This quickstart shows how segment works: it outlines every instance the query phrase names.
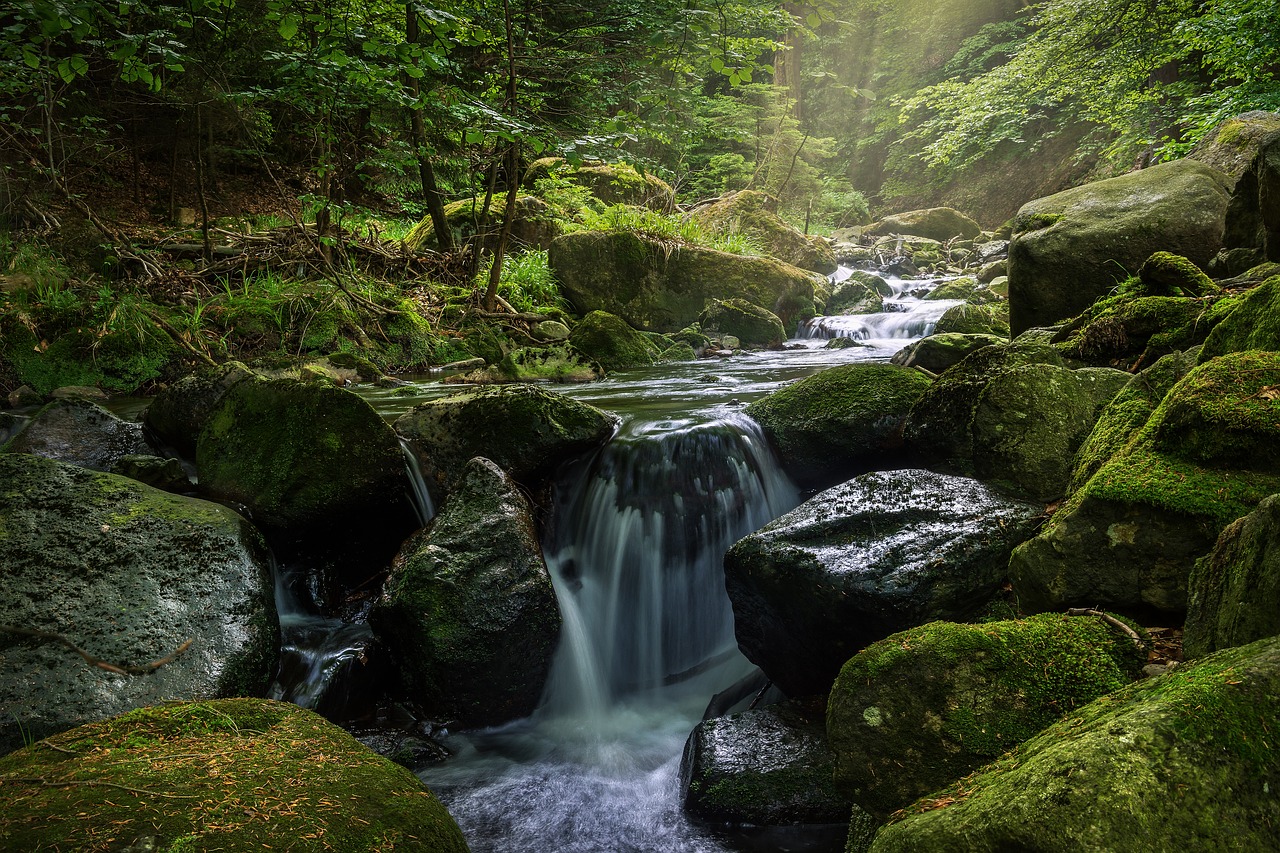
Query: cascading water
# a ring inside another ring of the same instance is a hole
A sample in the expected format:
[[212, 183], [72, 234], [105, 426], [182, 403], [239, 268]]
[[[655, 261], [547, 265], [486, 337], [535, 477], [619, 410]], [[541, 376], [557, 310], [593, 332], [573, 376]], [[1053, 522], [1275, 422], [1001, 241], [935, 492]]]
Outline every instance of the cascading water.
[[[880, 313], [840, 316], [818, 316], [801, 325], [797, 337], [804, 339], [848, 338], [860, 341], [895, 341], [900, 346], [911, 340], [929, 335], [948, 308], [962, 304], [961, 300], [926, 299], [922, 297], [939, 284], [940, 280], [924, 281], [888, 277], [883, 279], [893, 292], [883, 299], [884, 310]], [[843, 267], [831, 279], [837, 283], [848, 278], [851, 270]]]
[[542, 707], [532, 719], [452, 741], [460, 757], [422, 774], [462, 826], [474, 851], [717, 851], [723, 849], [711, 835], [688, 824], [681, 813], [677, 777], [682, 744], [713, 693], [751, 670], [736, 648], [731, 609], [724, 591], [722, 555], [733, 542], [796, 505], [798, 493], [777, 467], [758, 427], [745, 418], [731, 416], [705, 424], [662, 422], [633, 426], [582, 468], [566, 473], [557, 489], [552, 528], [543, 545], [564, 618], [561, 643]]

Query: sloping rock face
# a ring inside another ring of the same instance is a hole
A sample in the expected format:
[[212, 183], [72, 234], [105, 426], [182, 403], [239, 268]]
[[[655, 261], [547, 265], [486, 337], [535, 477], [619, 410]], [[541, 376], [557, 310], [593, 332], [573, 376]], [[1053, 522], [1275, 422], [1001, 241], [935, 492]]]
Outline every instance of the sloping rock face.
[[1225, 121], [1204, 137], [1186, 158], [1202, 162], [1225, 173], [1231, 181], [1231, 201], [1227, 211], [1223, 245], [1228, 249], [1254, 250], [1254, 254], [1234, 269], [1229, 262], [1221, 272], [1232, 275], [1242, 272], [1244, 267], [1263, 260], [1280, 261], [1280, 113], [1253, 111]]
[[95, 403], [81, 399], [56, 400], [39, 410], [21, 431], [0, 448], [5, 452], [32, 454], [100, 471], [110, 471], [122, 458], [132, 455], [147, 455], [154, 452], [144, 439], [141, 425], [125, 421]]
[[930, 386], [930, 380], [918, 371], [891, 365], [851, 364], [820, 371], [747, 406], [746, 414], [761, 424], [788, 472], [802, 483], [826, 485], [870, 468], [892, 463], [902, 446], [901, 431], [909, 410]]
[[0, 656], [6, 677], [0, 684], [0, 752], [21, 745], [24, 732], [36, 737], [161, 701], [248, 695], [264, 691], [276, 665], [278, 634], [269, 557], [259, 534], [237, 514], [218, 504], [172, 495], [120, 477], [22, 454], [0, 454], [0, 574], [6, 594], [0, 599], [0, 623], [65, 636], [97, 658], [113, 665], [141, 666], [167, 657], [191, 642], [185, 653], [148, 675], [126, 676], [92, 666], [55, 641], [0, 632]]
[[197, 439], [212, 412], [228, 390], [237, 384], [256, 375], [240, 362], [229, 362], [216, 368], [181, 378], [160, 392], [147, 408], [144, 418], [147, 426], [162, 440], [189, 458], [194, 457]]
[[1172, 388], [1138, 434], [1123, 445], [1053, 517], [1044, 532], [1015, 551], [1008, 568], [1022, 607], [1027, 613], [1062, 609], [1071, 605], [1101, 606], [1136, 614], [1156, 612], [1167, 618], [1185, 614], [1188, 576], [1196, 559], [1210, 550], [1223, 526], [1252, 511], [1263, 498], [1280, 491], [1280, 429], [1267, 389], [1280, 386], [1280, 354], [1254, 351], [1219, 357], [1194, 369]]
[[328, 849], [364, 853], [393, 849], [442, 853], [466, 853], [468, 847], [450, 814], [410, 771], [375, 754], [338, 727], [292, 704], [254, 699], [231, 699], [150, 707], [59, 734], [46, 745], [33, 746], [0, 758], [0, 772], [6, 779], [6, 807], [0, 814], [0, 842], [7, 850], [167, 850]]
[[521, 385], [468, 390], [420, 404], [395, 422], [395, 431], [409, 442], [429, 483], [445, 492], [475, 456], [490, 459], [530, 491], [535, 491], [560, 463], [598, 447], [611, 436], [618, 422], [617, 417], [571, 398], [535, 386]]
[[866, 229], [866, 233], [875, 235], [904, 234], [927, 238], [943, 242], [956, 238], [975, 238], [981, 231], [981, 226], [975, 220], [953, 208], [939, 207], [899, 213], [883, 218]]
[[690, 216], [703, 227], [728, 233], [743, 233], [757, 240], [769, 255], [797, 267], [827, 275], [836, 271], [838, 266], [832, 248], [821, 238], [808, 236], [776, 215], [778, 201], [757, 190], [743, 190], [728, 195], [710, 204], [697, 208]]
[[370, 622], [393, 650], [407, 695], [437, 719], [456, 721], [466, 727], [494, 725], [530, 714], [537, 705], [559, 635], [560, 615], [539, 544], [529, 504], [509, 477], [487, 459], [474, 459], [466, 466], [456, 488], [427, 528], [409, 540], [396, 559], [383, 597], [370, 615]]
[[983, 770], [914, 804], [903, 819], [880, 830], [871, 848], [874, 853], [895, 853], [1030, 850], [1067, 853], [1080, 851], [1236, 849], [1257, 851], [1280, 849], [1280, 825], [1274, 820], [1276, 786], [1280, 784], [1280, 760], [1274, 736], [1274, 721], [1280, 713], [1280, 640], [1272, 639], [1216, 654], [1163, 676], [1140, 681], [1078, 710]]
[[881, 818], [957, 780], [1024, 741], [1067, 714], [1105, 694], [1124, 686], [1140, 675], [1147, 652], [1097, 618], [1046, 614], [1024, 620], [969, 625], [937, 622], [891, 636], [862, 650], [844, 665], [828, 700], [828, 736], [837, 756], [836, 781], [862, 807]]
[[1280, 635], [1280, 495], [1272, 495], [1261, 502], [1254, 512], [1236, 521], [1223, 530], [1212, 552], [1198, 561], [1190, 577], [1188, 610], [1184, 638], [1184, 652], [1189, 657], [1198, 657], [1218, 650], [1247, 644], [1259, 639]]
[[671, 249], [629, 233], [581, 232], [564, 235], [551, 244], [550, 267], [560, 282], [566, 297], [580, 313], [601, 310], [617, 315], [637, 329], [672, 333], [694, 323], [712, 299], [740, 298], [783, 315], [787, 301], [813, 300], [816, 274], [773, 259], [744, 257], [708, 249], [686, 247]]
[[973, 616], [990, 601], [1004, 579], [1009, 551], [1036, 530], [1042, 506], [1008, 499], [976, 481], [918, 470], [869, 473], [823, 492], [730, 548], [725, 558], [726, 586], [733, 606], [738, 647], [784, 691], [793, 696], [827, 692], [844, 662], [860, 649], [892, 633], [939, 619], [962, 621]]
[[209, 415], [197, 441], [196, 461], [201, 487], [212, 496], [246, 505], [258, 523], [270, 528], [313, 528], [389, 515], [390, 509], [405, 503], [408, 485], [404, 459], [396, 434], [363, 398], [324, 382], [305, 382], [255, 379], [238, 382], [224, 394]]
[[917, 366], [938, 375], [958, 363], [968, 355], [984, 347], [1006, 343], [1004, 339], [994, 335], [949, 333], [931, 335], [909, 345], [894, 355], [890, 363], [911, 368]]
[[1121, 294], [1101, 299], [1062, 327], [1051, 339], [1055, 348], [1066, 358], [1094, 365], [1133, 369], [1140, 365], [1150, 364], [1163, 356], [1204, 343], [1218, 324], [1233, 313], [1241, 300], [1234, 296], [1213, 296], [1202, 298]]
[[685, 748], [681, 769], [685, 811], [704, 822], [770, 826], [803, 823], [844, 823], [850, 819], [851, 800], [836, 791], [833, 779], [836, 758], [827, 745], [820, 705], [816, 713], [807, 706], [790, 702], [703, 721], [692, 732]]
[[1017, 212], [1009, 256], [1009, 279], [1012, 334], [1016, 335], [1031, 327], [1053, 325], [1084, 310], [1157, 251], [1176, 252], [1203, 268], [1222, 246], [1224, 223], [1229, 199], [1228, 178], [1219, 171], [1196, 161], [1182, 160], [1155, 166], [1120, 177], [1094, 182], [1027, 203]]
[[1280, 275], [1275, 275], [1250, 290], [1237, 302], [1232, 310], [1216, 324], [1205, 340], [1199, 359], [1203, 361], [1229, 353], [1250, 350], [1280, 351]]

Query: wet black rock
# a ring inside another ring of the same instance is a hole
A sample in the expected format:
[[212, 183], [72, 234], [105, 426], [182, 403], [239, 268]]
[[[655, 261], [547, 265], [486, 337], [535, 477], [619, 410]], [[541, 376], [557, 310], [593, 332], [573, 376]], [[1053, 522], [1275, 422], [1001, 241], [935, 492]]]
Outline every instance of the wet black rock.
[[67, 399], [53, 401], [41, 409], [26, 426], [2, 447], [5, 452], [32, 454], [99, 471], [110, 471], [121, 458], [129, 455], [154, 453], [144, 438], [141, 425], [123, 420], [95, 403], [82, 399]]

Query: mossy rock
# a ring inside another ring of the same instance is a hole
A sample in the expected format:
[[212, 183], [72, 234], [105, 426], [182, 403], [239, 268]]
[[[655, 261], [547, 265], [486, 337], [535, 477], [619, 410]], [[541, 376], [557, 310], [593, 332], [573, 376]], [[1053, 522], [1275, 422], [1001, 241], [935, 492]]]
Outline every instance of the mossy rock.
[[1146, 294], [1153, 295], [1199, 297], [1218, 293], [1221, 289], [1199, 267], [1183, 256], [1161, 251], [1152, 254], [1139, 269], [1138, 277]]
[[1189, 580], [1189, 599], [1183, 646], [1187, 657], [1194, 658], [1219, 650], [1248, 644], [1259, 639], [1280, 635], [1280, 495], [1272, 495], [1261, 502], [1255, 511], [1227, 526], [1221, 534], [1213, 550], [1197, 562]]
[[999, 301], [1002, 299], [973, 276], [966, 276], [943, 282], [929, 292], [924, 298], [928, 300], [962, 300], [971, 304], [980, 305]]
[[[555, 211], [543, 200], [530, 195], [517, 195], [511, 237], [522, 244], [545, 250], [554, 239], [562, 233], [563, 227], [556, 219]], [[506, 210], [506, 192], [496, 192], [491, 199], [486, 217], [481, 216], [485, 212], [483, 195], [450, 203], [444, 209], [446, 220], [457, 237], [465, 239], [479, 233], [480, 229], [501, 226]], [[440, 247], [432, 219], [427, 215], [402, 240], [407, 250], [416, 252]], [[490, 235], [488, 242], [496, 241], [496, 235]]]
[[970, 217], [953, 208], [938, 207], [898, 213], [884, 218], [865, 229], [865, 233], [881, 235], [898, 234], [918, 236], [944, 242], [956, 238], [975, 238], [981, 233], [981, 226]]
[[790, 474], [806, 483], [828, 485], [873, 466], [891, 463], [893, 452], [902, 447], [901, 430], [908, 412], [930, 386], [930, 380], [918, 371], [891, 365], [853, 364], [829, 368], [783, 388], [746, 407], [746, 414], [760, 423]]
[[674, 191], [670, 185], [652, 173], [642, 173], [629, 163], [620, 162], [610, 163], [589, 162], [576, 166], [559, 157], [545, 157], [534, 161], [526, 170], [523, 180], [525, 188], [535, 189], [538, 181], [551, 177], [561, 178], [586, 189], [604, 205], [622, 204], [647, 207], [660, 212], [670, 211], [674, 203]]
[[1232, 314], [1238, 302], [1236, 297], [1212, 297], [1135, 296], [1130, 293], [1121, 293], [1099, 301], [1061, 328], [1051, 340], [1063, 357], [1092, 365], [1135, 369], [1139, 365], [1151, 363], [1163, 356], [1204, 343], [1214, 328]]
[[7, 675], [0, 685], [0, 752], [21, 745], [24, 736], [37, 737], [159, 701], [261, 694], [276, 669], [278, 630], [269, 555], [259, 534], [237, 514], [222, 505], [162, 492], [126, 478], [23, 454], [0, 454], [0, 581], [7, 592], [0, 602], [0, 623], [61, 634], [113, 666], [142, 666], [170, 655], [189, 643], [189, 650], [149, 674], [131, 677], [90, 666], [60, 644], [0, 632], [0, 655]]
[[863, 808], [882, 819], [998, 757], [1076, 709], [1135, 680], [1146, 662], [1146, 650], [1098, 618], [1047, 614], [1022, 620], [967, 624], [936, 622], [895, 634], [860, 651], [844, 665], [828, 699], [827, 726], [829, 741], [837, 756], [835, 778], [842, 791]]
[[933, 334], [985, 334], [1005, 338], [1009, 337], [1008, 302], [1000, 302], [992, 304], [962, 304], [948, 308], [938, 320], [933, 330]]
[[1275, 275], [1244, 295], [1206, 337], [1200, 356], [1202, 362], [1229, 353], [1250, 350], [1280, 351], [1280, 275]]
[[13, 850], [168, 850], [330, 849], [346, 851], [421, 851], [425, 853], [464, 853], [468, 848], [457, 826], [444, 807], [411, 772], [371, 752], [345, 732], [311, 712], [286, 703], [254, 699], [227, 700], [157, 705], [67, 731], [0, 759], [0, 776], [6, 777], [6, 807], [0, 814], [0, 846]]
[[1009, 567], [1022, 607], [1030, 613], [1076, 605], [1099, 605], [1136, 614], [1155, 610], [1166, 617], [1182, 617], [1186, 606], [1187, 580], [1195, 560], [1210, 549], [1224, 526], [1252, 511], [1263, 498], [1280, 491], [1280, 422], [1267, 389], [1280, 386], [1280, 354], [1256, 351], [1222, 356], [1194, 369], [1173, 387], [1139, 432], [1102, 466], [1051, 519], [1044, 532], [1015, 551]]
[[1090, 433], [1102, 410], [1132, 378], [1124, 372], [1100, 368], [1072, 370], [1045, 363], [1014, 367], [993, 377], [980, 393], [970, 426], [974, 450], [973, 467], [976, 476], [1016, 495], [1048, 502], [1066, 494], [1074, 454]]
[[668, 245], [630, 233], [611, 233], [584, 231], [564, 235], [552, 244], [548, 261], [566, 297], [581, 314], [599, 310], [619, 316], [634, 328], [671, 333], [694, 323], [712, 299], [741, 298], [776, 312], [788, 329], [791, 318], [784, 303], [801, 297], [813, 300], [816, 285], [826, 280], [821, 276], [771, 258], [748, 257], [704, 248]]
[[0, 448], [0, 452], [32, 454], [100, 471], [110, 471], [121, 458], [128, 455], [153, 453], [145, 439], [141, 425], [126, 421], [88, 399], [69, 398], [54, 400], [36, 412], [22, 430]]
[[1032, 327], [1050, 325], [1079, 314], [1142, 265], [1156, 251], [1176, 252], [1198, 266], [1207, 264], [1222, 245], [1223, 223], [1229, 201], [1228, 180], [1223, 173], [1195, 161], [1179, 160], [1070, 189], [1024, 204], [1015, 218], [1015, 232], [1009, 255], [1011, 324], [1014, 335]]
[[1098, 469], [1121, 450], [1142, 428], [1169, 391], [1196, 365], [1196, 350], [1183, 353], [1175, 353], [1164, 356], [1132, 378], [1101, 412], [1092, 430], [1079, 448], [1072, 463], [1072, 471], [1067, 493], [1072, 494], [1085, 485]]
[[209, 416], [227, 390], [255, 374], [240, 362], [229, 362], [223, 365], [186, 376], [166, 387], [149, 404], [144, 419], [147, 426], [163, 441], [189, 458], [195, 456], [196, 440]]
[[892, 290], [882, 278], [873, 274], [855, 270], [849, 277], [835, 285], [830, 297], [826, 301], [824, 311], [826, 316], [880, 313], [884, 307], [883, 301], [885, 297], [892, 294]]
[[1006, 344], [1006, 339], [995, 335], [947, 333], [930, 335], [905, 347], [893, 356], [891, 363], [906, 367], [919, 367], [932, 373], [939, 374], [958, 363], [970, 354], [987, 346]]
[[604, 372], [598, 364], [587, 360], [571, 347], [562, 344], [555, 346], [519, 348], [509, 353], [496, 364], [465, 373], [447, 377], [444, 382], [450, 384], [563, 383], [578, 383], [595, 381], [604, 378]]
[[11, 312], [0, 318], [0, 366], [7, 362], [17, 384], [27, 384], [42, 394], [48, 394], [57, 388], [69, 386], [97, 386], [112, 392], [133, 393], [148, 383], [161, 379], [179, 362], [177, 348], [171, 339], [157, 328], [149, 327], [142, 332], [116, 331], [98, 336], [81, 321], [75, 326], [60, 330], [40, 339]]
[[410, 539], [396, 558], [383, 596], [370, 615], [371, 624], [393, 651], [407, 696], [435, 719], [453, 721], [465, 727], [491, 726], [529, 715], [538, 704], [559, 634], [560, 614], [541, 551], [530, 505], [511, 478], [492, 462], [478, 457], [468, 463], [438, 514], [425, 529]]
[[937, 380], [913, 406], [904, 427], [904, 438], [910, 453], [920, 459], [958, 473], [972, 475], [974, 454], [972, 420], [982, 392], [995, 376], [1012, 369], [1029, 364], [1046, 364], [1063, 367], [1062, 357], [1047, 344], [1034, 340], [1019, 340], [1007, 344], [979, 348], [942, 373]]
[[758, 190], [740, 190], [695, 209], [689, 216], [705, 229], [730, 234], [743, 234], [758, 241], [769, 255], [803, 269], [812, 270], [825, 275], [835, 272], [838, 267], [834, 253], [830, 246], [820, 238], [807, 236], [777, 216], [777, 200]]
[[683, 362], [694, 361], [698, 359], [697, 353], [692, 346], [684, 342], [674, 344], [660, 353], [658, 360], [661, 362]]
[[1274, 792], [1280, 783], [1280, 756], [1275, 745], [1274, 722], [1280, 713], [1280, 638], [1218, 653], [1160, 677], [1140, 681], [1082, 707], [982, 770], [915, 803], [876, 836], [872, 853], [895, 853], [1024, 850], [1066, 853], [1079, 851], [1236, 849], [1261, 851], [1280, 849], [1280, 825], [1274, 819]]
[[770, 311], [741, 299], [723, 300], [713, 300], [699, 319], [700, 327], [709, 331], [732, 335], [738, 338], [744, 347], [751, 348], [778, 346], [788, 337], [780, 319]]
[[532, 385], [510, 385], [473, 389], [421, 403], [394, 422], [395, 432], [407, 441], [420, 462], [423, 473], [437, 495], [447, 491], [473, 457], [489, 458], [533, 493], [559, 464], [602, 445], [612, 434], [617, 423], [617, 417], [566, 396]]
[[621, 318], [604, 311], [591, 311], [576, 325], [569, 339], [570, 344], [582, 354], [598, 363], [605, 371], [611, 371], [652, 364], [658, 356], [658, 350], [651, 341]]
[[250, 379], [234, 384], [209, 414], [197, 441], [196, 464], [202, 489], [218, 498], [249, 506], [256, 521], [271, 528], [313, 528], [392, 515], [390, 509], [405, 502], [407, 480], [403, 453], [393, 430], [364, 399], [326, 382]]
[[684, 811], [696, 819], [708, 823], [771, 826], [794, 824], [843, 823], [849, 819], [852, 802], [836, 791], [833, 780], [835, 757], [827, 743], [820, 704], [788, 702], [703, 721], [693, 729], [685, 746], [681, 767]]

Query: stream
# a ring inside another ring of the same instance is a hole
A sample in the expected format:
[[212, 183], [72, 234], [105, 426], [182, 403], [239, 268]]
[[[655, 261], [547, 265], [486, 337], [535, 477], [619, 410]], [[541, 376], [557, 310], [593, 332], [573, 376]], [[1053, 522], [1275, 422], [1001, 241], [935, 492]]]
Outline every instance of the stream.
[[[540, 707], [532, 717], [489, 730], [451, 733], [442, 742], [455, 756], [447, 762], [418, 769], [420, 777], [446, 804], [476, 853], [516, 851], [612, 851], [841, 850], [844, 836], [813, 838], [716, 831], [692, 824], [682, 812], [679, 776], [683, 746], [714, 695], [755, 671], [736, 648], [731, 607], [724, 591], [722, 555], [735, 541], [798, 505], [801, 495], [779, 467], [760, 429], [740, 412], [743, 406], [798, 378], [842, 363], [886, 360], [906, 344], [929, 333], [944, 310], [958, 302], [917, 298], [935, 282], [890, 280], [894, 291], [881, 314], [813, 319], [782, 349], [618, 372], [605, 381], [555, 389], [622, 416], [622, 426], [608, 446], [558, 472], [543, 548], [563, 617], [561, 640]], [[346, 657], [359, 653], [369, 636], [366, 627], [311, 615], [285, 583], [279, 595], [286, 660], [292, 660], [271, 695], [319, 709]], [[385, 417], [393, 418], [418, 403], [459, 389], [427, 379], [403, 390], [360, 390]], [[824, 346], [833, 337], [853, 338], [859, 345], [839, 350]]]

